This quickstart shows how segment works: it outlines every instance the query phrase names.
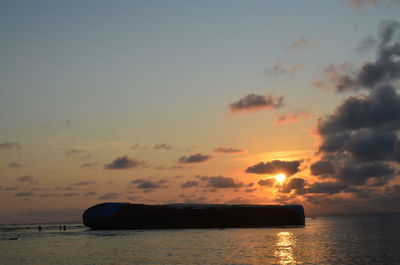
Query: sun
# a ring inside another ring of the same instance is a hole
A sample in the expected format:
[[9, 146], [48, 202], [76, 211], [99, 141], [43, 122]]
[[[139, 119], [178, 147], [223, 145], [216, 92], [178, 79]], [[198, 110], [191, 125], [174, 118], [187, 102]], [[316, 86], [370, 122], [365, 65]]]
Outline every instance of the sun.
[[283, 184], [286, 178], [286, 175], [282, 173], [281, 173], [275, 176], [276, 181], [280, 184]]

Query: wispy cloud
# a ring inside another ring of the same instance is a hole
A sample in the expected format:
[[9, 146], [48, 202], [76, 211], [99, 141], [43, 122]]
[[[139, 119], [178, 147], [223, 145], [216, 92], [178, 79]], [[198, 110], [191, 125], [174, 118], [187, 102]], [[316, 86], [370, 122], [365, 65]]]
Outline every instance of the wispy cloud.
[[98, 162], [94, 162], [90, 163], [91, 162], [88, 162], [81, 164], [81, 168], [92, 168], [96, 167], [99, 163]]
[[17, 142], [6, 142], [4, 143], [0, 143], [0, 150], [7, 150], [16, 149], [18, 150], [22, 148], [20, 144]]
[[236, 148], [230, 147], [218, 147], [213, 150], [218, 153], [235, 154], [239, 154], [247, 152], [247, 150], [243, 149]]
[[356, 9], [359, 10], [367, 6], [372, 6], [376, 7], [380, 5], [383, 1], [381, 0], [345, 0], [351, 7]]
[[[118, 193], [106, 193], [102, 195], [97, 198], [99, 200], [114, 200], [119, 198], [120, 194]], [[89, 196], [91, 195], [86, 195]], [[94, 195], [93, 193], [92, 195]]]
[[297, 40], [290, 44], [285, 48], [285, 52], [290, 53], [298, 51], [303, 49], [312, 47], [314, 44], [310, 40], [303, 37], [302, 37], [298, 39]]
[[285, 114], [281, 114], [277, 116], [276, 122], [277, 124], [282, 125], [290, 123], [295, 123], [300, 121], [301, 120], [308, 119], [314, 116], [309, 112], [305, 110], [298, 110]]
[[8, 164], [8, 167], [11, 168], [19, 168], [23, 167], [20, 163], [16, 162], [12, 162]]
[[67, 150], [65, 153], [65, 155], [73, 155], [80, 154], [84, 152], [84, 150], [72, 148], [72, 149]]
[[38, 179], [37, 181], [34, 177], [28, 175], [26, 176], [22, 176], [17, 178], [17, 181], [29, 183], [33, 184], [36, 183], [34, 184], [38, 183]]
[[296, 73], [301, 70], [304, 66], [303, 64], [293, 64], [292, 66], [288, 66], [288, 65], [281, 61], [277, 61], [268, 71], [269, 73], [277, 75], [282, 74], [287, 74], [292, 75]]
[[162, 144], [156, 144], [152, 147], [155, 149], [159, 149], [168, 150], [172, 149], [172, 146], [164, 143], [160, 143]]

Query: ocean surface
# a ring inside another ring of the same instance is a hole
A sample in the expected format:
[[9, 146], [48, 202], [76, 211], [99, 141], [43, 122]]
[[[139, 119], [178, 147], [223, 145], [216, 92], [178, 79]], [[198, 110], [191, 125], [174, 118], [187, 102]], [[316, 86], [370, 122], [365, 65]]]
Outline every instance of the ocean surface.
[[92, 231], [79, 224], [66, 224], [66, 231], [60, 230], [58, 225], [42, 225], [42, 231], [38, 232], [37, 225], [0, 226], [0, 265], [58, 264], [117, 265], [132, 264], [295, 264], [400, 264], [400, 215], [377, 215], [378, 216], [336, 217], [322, 217], [314, 219], [307, 218], [305, 227], [264, 228], [252, 229], [203, 229], [157, 230]]

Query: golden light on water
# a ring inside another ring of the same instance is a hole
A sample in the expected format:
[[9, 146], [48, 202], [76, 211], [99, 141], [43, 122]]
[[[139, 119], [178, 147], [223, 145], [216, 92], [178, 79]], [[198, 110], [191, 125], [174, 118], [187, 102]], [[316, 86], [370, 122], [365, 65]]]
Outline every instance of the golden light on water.
[[283, 184], [286, 178], [286, 175], [282, 173], [281, 173], [275, 176], [276, 181], [280, 184]]
[[276, 234], [276, 248], [275, 255], [279, 260], [279, 264], [297, 264], [295, 257], [293, 248], [294, 248], [296, 242], [296, 238], [294, 234], [290, 232], [280, 232]]

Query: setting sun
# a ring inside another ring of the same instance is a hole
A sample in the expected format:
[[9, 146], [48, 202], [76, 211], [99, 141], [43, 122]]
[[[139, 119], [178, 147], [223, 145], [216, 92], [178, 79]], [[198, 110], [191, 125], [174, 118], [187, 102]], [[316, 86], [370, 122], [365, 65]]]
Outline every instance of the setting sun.
[[282, 173], [281, 173], [275, 176], [276, 181], [280, 184], [283, 184], [284, 180], [285, 182], [286, 176], [286, 175]]

